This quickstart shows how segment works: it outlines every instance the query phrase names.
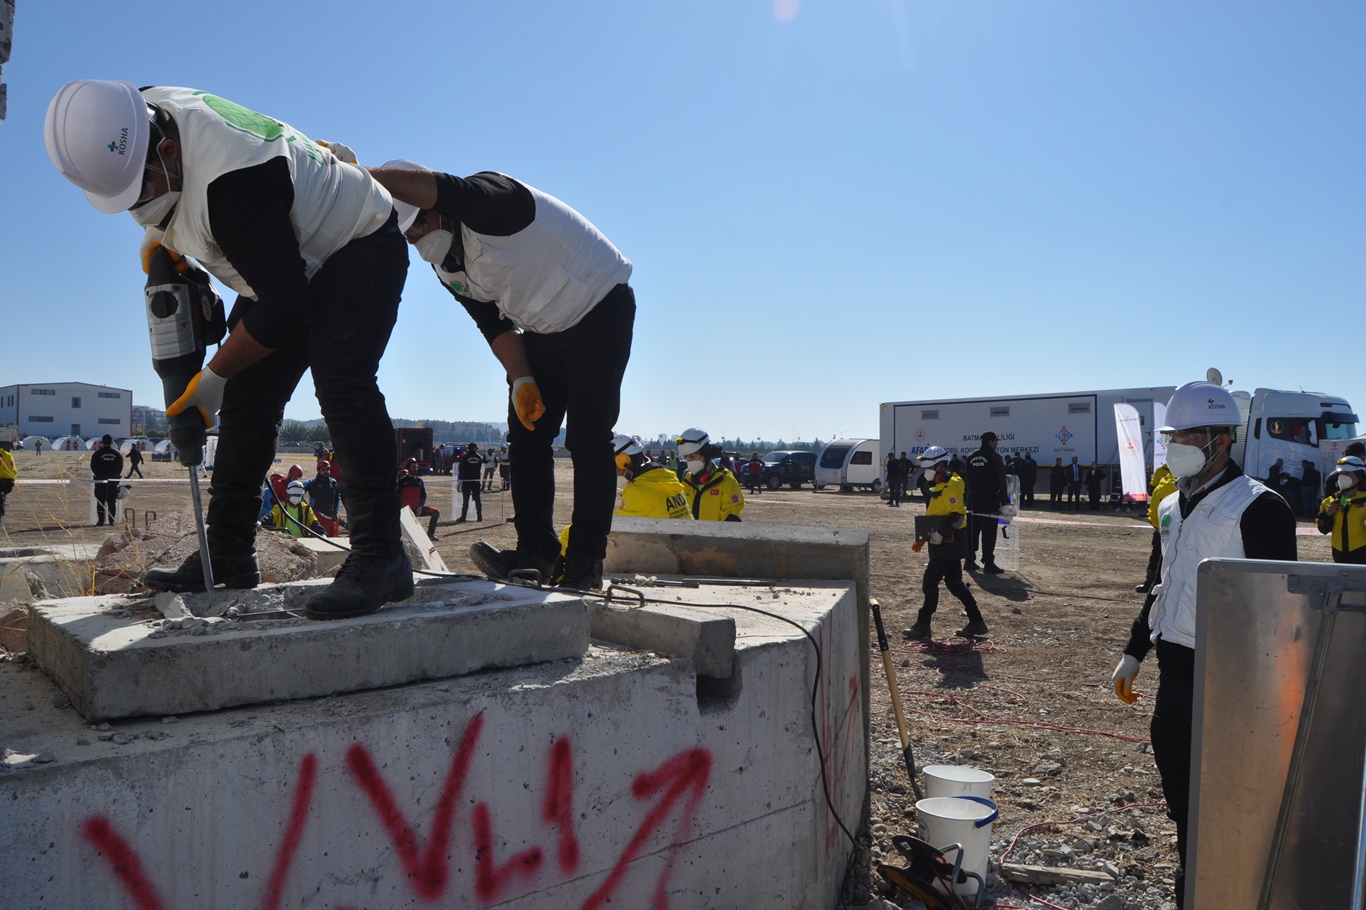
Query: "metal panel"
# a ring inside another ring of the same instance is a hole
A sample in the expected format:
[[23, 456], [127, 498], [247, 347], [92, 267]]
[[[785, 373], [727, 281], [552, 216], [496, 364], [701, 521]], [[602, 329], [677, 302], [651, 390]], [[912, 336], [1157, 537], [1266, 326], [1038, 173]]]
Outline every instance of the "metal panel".
[[1187, 907], [1292, 908], [1355, 907], [1353, 892], [1361, 827], [1366, 716], [1361, 707], [1366, 684], [1366, 567], [1242, 560], [1208, 560], [1199, 565], [1190, 837], [1187, 883]]

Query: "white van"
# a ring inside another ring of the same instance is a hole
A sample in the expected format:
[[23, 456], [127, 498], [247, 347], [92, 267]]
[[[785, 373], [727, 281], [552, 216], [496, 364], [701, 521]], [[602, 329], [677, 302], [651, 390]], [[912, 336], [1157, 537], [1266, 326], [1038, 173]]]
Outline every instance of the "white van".
[[838, 439], [830, 442], [823, 448], [818, 458], [815, 470], [817, 488], [827, 485], [838, 485], [841, 490], [846, 492], [857, 487], [864, 487], [877, 494], [883, 486], [881, 459], [878, 455], [879, 439]]

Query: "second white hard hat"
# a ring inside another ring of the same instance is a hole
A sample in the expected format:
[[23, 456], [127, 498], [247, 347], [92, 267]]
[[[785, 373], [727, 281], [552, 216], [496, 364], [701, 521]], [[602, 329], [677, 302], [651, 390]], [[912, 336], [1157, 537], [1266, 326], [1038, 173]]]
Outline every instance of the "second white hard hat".
[[1205, 381], [1197, 381], [1184, 384], [1176, 389], [1168, 403], [1166, 414], [1166, 425], [1158, 428], [1159, 432], [1169, 433], [1175, 431], [1210, 426], [1239, 427], [1242, 421], [1236, 400], [1231, 393], [1219, 386]]
[[101, 212], [111, 213], [129, 209], [140, 197], [149, 142], [150, 124], [148, 106], [139, 91], [128, 82], [102, 80], [79, 80], [65, 84], [49, 103], [44, 126], [44, 139], [49, 156], [61, 174], [82, 189], [92, 205]]

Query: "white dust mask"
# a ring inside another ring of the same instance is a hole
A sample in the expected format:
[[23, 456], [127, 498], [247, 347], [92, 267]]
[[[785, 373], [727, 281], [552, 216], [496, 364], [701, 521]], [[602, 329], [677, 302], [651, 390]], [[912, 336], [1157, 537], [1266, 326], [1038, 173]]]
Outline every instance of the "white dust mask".
[[625, 488], [629, 482], [629, 480], [625, 475], [620, 475], [616, 478], [617, 484], [617, 488], [620, 490]]
[[689, 474], [696, 474], [701, 472], [706, 464], [705, 460], [688, 460], [686, 463], [686, 469]]
[[292, 495], [288, 497], [289, 501], [292, 505], [298, 505], [302, 502], [303, 496], [299, 495]]
[[415, 246], [421, 259], [429, 263], [439, 266], [444, 261], [450, 250], [453, 243], [453, 232], [442, 229], [438, 229], [429, 232], [415, 242]]
[[1352, 474], [1338, 474], [1337, 483], [1339, 490], [1345, 491], [1350, 489], [1354, 486], [1355, 478]]
[[158, 227], [177, 203], [181, 195], [180, 191], [168, 191], [159, 196], [129, 211], [136, 222], [144, 227]]
[[1203, 471], [1208, 463], [1208, 459], [1202, 447], [1173, 443], [1168, 443], [1166, 461], [1171, 473], [1178, 478], [1190, 478], [1199, 476]]

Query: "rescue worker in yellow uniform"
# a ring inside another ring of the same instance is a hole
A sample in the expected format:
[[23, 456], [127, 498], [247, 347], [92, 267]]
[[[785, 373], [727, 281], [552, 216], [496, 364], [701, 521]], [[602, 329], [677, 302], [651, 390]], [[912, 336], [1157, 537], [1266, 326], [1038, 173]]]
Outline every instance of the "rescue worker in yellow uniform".
[[916, 541], [912, 550], [919, 551], [925, 543], [929, 543], [929, 559], [922, 581], [923, 604], [912, 627], [903, 631], [903, 636], [912, 642], [932, 639], [931, 620], [937, 609], [940, 581], [962, 603], [968, 618], [968, 624], [956, 633], [959, 637], [972, 638], [988, 635], [989, 629], [971, 592], [962, 578], [963, 558], [969, 548], [963, 544], [967, 521], [964, 480], [949, 469], [949, 455], [941, 446], [930, 446], [918, 458], [927, 479], [933, 480], [925, 513], [933, 529], [927, 537]]
[[303, 483], [299, 480], [289, 481], [286, 490], [286, 501], [276, 503], [268, 515], [261, 520], [262, 525], [273, 530], [285, 531], [297, 539], [310, 536], [310, 531], [319, 536], [325, 536], [325, 530], [310, 505], [304, 502], [305, 491]]
[[1315, 522], [1320, 533], [1331, 534], [1333, 559], [1335, 563], [1366, 565], [1366, 461], [1357, 456], [1346, 456], [1337, 462], [1338, 468], [1326, 479], [1330, 490], [1336, 485], [1336, 494], [1323, 500]]
[[9, 450], [9, 443], [0, 443], [0, 522], [2, 522], [5, 511], [5, 500], [7, 495], [13, 491], [17, 476], [17, 472], [13, 458]]
[[620, 498], [614, 515], [619, 516], [668, 519], [693, 519], [688, 490], [675, 474], [665, 466], [650, 460], [645, 454], [641, 441], [635, 437], [617, 435], [613, 441], [620, 489]]
[[691, 516], [700, 520], [727, 521], [741, 521], [740, 515], [746, 504], [738, 479], [727, 469], [713, 461], [722, 451], [722, 447], [712, 444], [706, 431], [695, 427], [685, 430], [676, 440], [678, 453], [686, 462], [686, 472], [682, 480], [688, 490]]
[[1155, 470], [1150, 480], [1150, 496], [1148, 512], [1148, 519], [1154, 529], [1148, 565], [1144, 581], [1134, 587], [1137, 593], [1147, 593], [1158, 582], [1161, 559], [1161, 542], [1158, 506], [1164, 498], [1177, 490], [1176, 480], [1165, 462]]

